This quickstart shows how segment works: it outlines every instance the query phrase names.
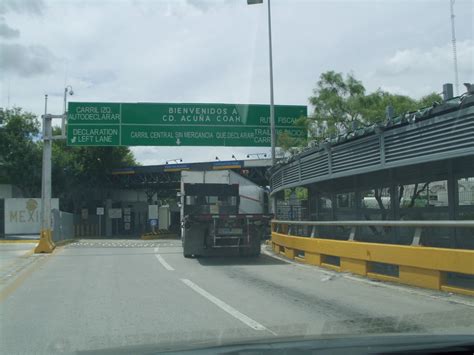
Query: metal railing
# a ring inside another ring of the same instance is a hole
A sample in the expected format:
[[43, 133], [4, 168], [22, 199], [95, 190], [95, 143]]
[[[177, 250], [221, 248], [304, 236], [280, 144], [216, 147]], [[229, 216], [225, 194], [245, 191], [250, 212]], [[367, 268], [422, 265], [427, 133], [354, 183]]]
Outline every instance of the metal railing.
[[[359, 138], [333, 144], [327, 143], [301, 153], [288, 162], [277, 166], [271, 173], [271, 186], [272, 194], [285, 189], [353, 175], [406, 166], [407, 165], [423, 163], [467, 156], [474, 154], [474, 141], [473, 137], [474, 121], [474, 106], [471, 100], [453, 112], [451, 106], [446, 106], [444, 111], [439, 112], [431, 118], [402, 125], [385, 130], [381, 129]], [[443, 106], [438, 106], [438, 110]]]
[[[414, 221], [297, 221], [273, 220], [271, 245], [274, 252], [307, 264], [319, 266], [342, 272], [349, 272], [375, 279], [402, 283], [410, 285], [449, 292], [454, 292], [474, 296], [474, 250], [433, 247], [428, 247], [420, 245], [421, 230], [426, 227], [445, 228], [469, 228], [474, 230], [474, 221], [468, 220], [457, 221], [453, 220], [445, 221], [434, 220]], [[415, 228], [412, 245], [405, 245], [358, 241], [355, 237], [357, 227], [411, 227]], [[316, 227], [331, 226], [350, 227], [351, 231], [347, 240], [320, 238], [316, 237]], [[299, 226], [311, 227], [311, 237], [302, 237], [292, 232]]]
[[300, 221], [272, 220], [272, 231], [280, 233], [282, 232], [282, 227], [286, 225], [286, 234], [291, 235], [292, 231], [292, 226], [310, 226], [312, 229], [310, 237], [315, 239], [317, 231], [317, 227], [322, 226], [351, 227], [350, 233], [348, 237], [348, 241], [355, 241], [356, 235], [357, 227], [414, 227], [415, 229], [411, 246], [419, 246], [423, 227], [440, 228], [474, 228], [474, 221], [464, 220], [449, 220], [445, 221], [435, 220], [427, 220], [421, 221], [417, 220], [409, 221], [392, 220], [382, 221], [310, 221]]

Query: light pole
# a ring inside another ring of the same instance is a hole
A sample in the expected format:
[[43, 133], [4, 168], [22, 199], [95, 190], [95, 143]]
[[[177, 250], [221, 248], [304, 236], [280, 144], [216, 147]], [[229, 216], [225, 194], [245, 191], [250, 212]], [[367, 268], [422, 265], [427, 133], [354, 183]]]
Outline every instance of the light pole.
[[455, 21], [454, 6], [455, 0], [451, 0], [450, 3], [451, 17], [450, 15], [451, 21], [452, 42], [453, 58], [454, 67], [455, 81], [455, 91], [457, 97], [459, 94], [459, 85], [458, 70], [457, 53], [456, 44], [455, 25]]
[[42, 117], [43, 121], [43, 146], [42, 169], [42, 177], [41, 181], [42, 185], [42, 198], [41, 215], [42, 219], [40, 237], [39, 242], [35, 249], [35, 253], [50, 253], [54, 250], [55, 246], [52, 240], [51, 206], [51, 167], [52, 145], [52, 115], [47, 115], [47, 103], [48, 95], [45, 95], [45, 113]]
[[[269, 46], [269, 59], [270, 81], [270, 118], [271, 140], [271, 156], [272, 166], [276, 165], [275, 164], [276, 156], [275, 150], [276, 152], [276, 132], [275, 125], [274, 102], [273, 77], [273, 70], [272, 47], [271, 22], [271, 0], [267, 0], [268, 6], [268, 24]], [[250, 5], [259, 4], [263, 3], [263, 0], [247, 0], [247, 4]]]
[[67, 94], [71, 95], [72, 96], [74, 94], [72, 86], [69, 85], [65, 87], [64, 92], [64, 103], [63, 108], [64, 118], [62, 119], [61, 126], [61, 134], [64, 138], [66, 136], [65, 129], [65, 120], [67, 113]]
[[[65, 135], [64, 133], [60, 136], [53, 136], [52, 127], [52, 119], [62, 119], [62, 123], [64, 124], [66, 114], [57, 115], [47, 114], [47, 107], [48, 95], [45, 95], [45, 114], [41, 116], [43, 120], [43, 147], [41, 188], [42, 194], [41, 198], [42, 202], [41, 213], [41, 229], [39, 242], [34, 251], [36, 253], [51, 253], [55, 247], [52, 234], [51, 203], [51, 194], [52, 190], [51, 181], [51, 168], [52, 164], [51, 160], [52, 154], [52, 141], [55, 139], [65, 139]], [[69, 88], [65, 88], [65, 96], [67, 93]]]

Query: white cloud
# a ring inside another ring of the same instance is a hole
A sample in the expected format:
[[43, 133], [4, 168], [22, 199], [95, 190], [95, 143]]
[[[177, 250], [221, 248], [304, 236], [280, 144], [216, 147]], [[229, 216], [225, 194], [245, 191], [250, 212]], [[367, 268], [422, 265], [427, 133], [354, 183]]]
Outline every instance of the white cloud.
[[3, 22], [3, 18], [0, 18], [0, 37], [2, 37], [6, 39], [18, 38], [20, 34], [20, 31], [9, 26], [5, 23]]
[[38, 15], [42, 14], [45, 5], [43, 0], [2, 0], [0, 3], [0, 14], [4, 14], [10, 12], [14, 12], [22, 14], [27, 14]]
[[[417, 48], [404, 49], [396, 51], [393, 55], [386, 60], [383, 66], [379, 69], [379, 73], [383, 75], [425, 75], [431, 73], [438, 73], [442, 71], [447, 67], [452, 67], [453, 57], [452, 44], [448, 43], [443, 46], [437, 46], [424, 50]], [[462, 73], [468, 76], [472, 76], [474, 64], [474, 40], [465, 40], [457, 43], [458, 70]]]
[[23, 77], [29, 77], [44, 74], [51, 72], [55, 58], [49, 50], [43, 46], [26, 46], [18, 44], [0, 44], [0, 69], [7, 72], [15, 73]]
[[[43, 112], [43, 94], [50, 94], [48, 106], [51, 113], [62, 112], [62, 93], [66, 84], [73, 85], [75, 95], [68, 99], [81, 101], [269, 103], [268, 47], [266, 6], [248, 6], [245, 0], [199, 0], [45, 1], [0, 1], [0, 15], [8, 9], [8, 24], [22, 32], [14, 43], [22, 47], [24, 55], [0, 69], [0, 105], [18, 105], [39, 115]], [[354, 73], [370, 91], [382, 87], [412, 96], [420, 96], [432, 91], [440, 91], [443, 83], [453, 80], [450, 45], [449, 4], [444, 0], [433, 0], [427, 7], [425, 2], [383, 1], [339, 1], [273, 0], [272, 5], [275, 93], [276, 104], [306, 104], [320, 73], [329, 70]], [[180, 147], [133, 147], [139, 162], [152, 164], [178, 157], [188, 161], [214, 159], [217, 152], [229, 159], [233, 153], [261, 152], [262, 148]], [[472, 81], [472, 72], [467, 72], [466, 53], [472, 52], [472, 1], [456, 0], [456, 26], [459, 48], [461, 81]], [[34, 55], [27, 48], [43, 46], [43, 53], [35, 52], [34, 61], [23, 66], [22, 61]], [[12, 8], [12, 4], [28, 4], [29, 11]], [[56, 60], [48, 67], [52, 55]], [[35, 69], [32, 64], [43, 63]]]
[[[389, 91], [407, 95], [422, 96], [430, 92], [440, 92], [442, 84], [447, 82], [454, 83], [454, 72], [452, 44], [448, 42], [441, 46], [435, 46], [426, 49], [414, 48], [399, 49], [385, 59], [377, 69], [373, 75], [379, 78], [382, 83], [381, 87]], [[472, 82], [474, 79], [474, 40], [466, 39], [468, 40], [458, 41], [457, 47], [458, 70], [460, 83], [465, 82]], [[405, 82], [403, 87], [395, 83]], [[464, 92], [463, 88], [460, 84], [459, 91]]]

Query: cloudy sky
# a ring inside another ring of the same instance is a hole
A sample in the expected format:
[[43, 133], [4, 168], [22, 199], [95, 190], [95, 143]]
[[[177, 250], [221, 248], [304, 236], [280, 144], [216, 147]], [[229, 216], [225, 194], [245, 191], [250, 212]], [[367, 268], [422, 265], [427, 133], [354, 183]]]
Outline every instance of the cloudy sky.
[[[44, 111], [44, 93], [49, 95], [49, 112], [59, 114], [62, 110], [62, 94], [66, 84], [74, 87], [74, 101], [269, 103], [268, 44], [266, 5], [247, 6], [246, 0], [157, 0], [83, 1], [0, 0], [0, 106], [6, 107], [18, 106], [39, 115]], [[454, 81], [452, 54], [449, 1], [356, 1], [272, 0], [272, 17], [274, 56], [275, 102], [279, 104], [306, 104], [320, 73], [330, 70], [354, 74], [371, 91], [381, 88], [396, 93], [419, 97], [434, 91], [440, 92], [443, 83]], [[221, 160], [229, 159], [233, 153], [240, 159], [249, 153], [266, 152], [263, 148], [179, 147], [133, 147], [136, 158], [143, 164], [158, 164], [168, 159], [181, 158], [185, 161], [213, 160], [217, 154]], [[456, 0], [455, 5], [458, 60], [460, 82], [474, 82], [473, 1]]]

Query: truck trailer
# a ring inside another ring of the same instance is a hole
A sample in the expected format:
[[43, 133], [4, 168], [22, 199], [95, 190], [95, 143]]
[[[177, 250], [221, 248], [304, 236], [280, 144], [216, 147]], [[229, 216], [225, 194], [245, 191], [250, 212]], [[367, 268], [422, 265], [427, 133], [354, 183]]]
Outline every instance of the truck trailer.
[[228, 255], [255, 256], [260, 255], [260, 248], [261, 240], [269, 230], [269, 224], [272, 216], [266, 212], [267, 205], [266, 201], [267, 197], [265, 190], [242, 176], [230, 170], [219, 170], [215, 171], [181, 171], [181, 234], [184, 257], [188, 257]]

